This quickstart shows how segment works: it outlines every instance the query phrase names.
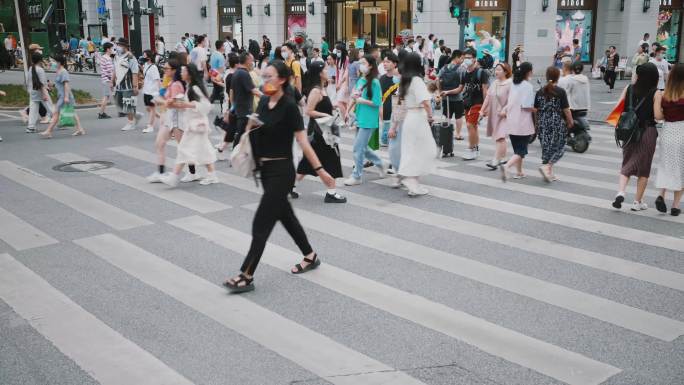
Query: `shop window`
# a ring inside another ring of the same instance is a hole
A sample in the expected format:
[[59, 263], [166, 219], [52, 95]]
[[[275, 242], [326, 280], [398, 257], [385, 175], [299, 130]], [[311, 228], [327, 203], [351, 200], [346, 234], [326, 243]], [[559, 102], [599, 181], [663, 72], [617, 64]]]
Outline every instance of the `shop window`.
[[659, 43], [666, 48], [665, 58], [670, 62], [676, 62], [678, 57], [678, 51], [680, 40], [682, 10], [666, 9], [661, 9], [658, 16], [657, 27], [657, 33], [655, 41]]

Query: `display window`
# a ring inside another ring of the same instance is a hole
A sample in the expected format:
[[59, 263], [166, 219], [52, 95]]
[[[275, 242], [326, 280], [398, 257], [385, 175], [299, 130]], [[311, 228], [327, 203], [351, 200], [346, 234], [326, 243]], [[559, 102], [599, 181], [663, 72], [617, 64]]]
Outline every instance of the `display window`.
[[219, 34], [221, 41], [228, 35], [232, 36], [232, 38], [236, 40], [242, 45], [244, 45], [242, 29], [242, 5], [240, 0], [219, 0], [218, 9], [219, 16], [218, 20]]
[[286, 3], [286, 35], [288, 40], [295, 40], [295, 36], [306, 34], [306, 2], [303, 0], [288, 0]]
[[506, 0], [468, 0], [468, 8], [470, 9], [469, 22], [465, 29], [464, 38], [467, 45], [477, 50], [477, 55], [480, 59], [487, 52], [500, 61], [505, 61], [507, 56], [510, 7], [510, 1]]
[[657, 32], [655, 41], [667, 48], [665, 58], [670, 62], [676, 62], [679, 57], [680, 40], [682, 31], [682, 17], [684, 2], [680, 0], [661, 0], [657, 23]]
[[369, 1], [359, 0], [330, 0], [326, 3], [328, 8], [327, 23], [327, 34], [336, 41], [354, 42], [356, 46], [376, 45], [382, 47], [391, 47], [400, 32], [412, 29], [411, 16], [411, 0], [373, 0]]
[[[556, 27], [555, 32], [556, 46], [558, 51], [568, 52], [574, 57], [576, 48], [580, 50], [580, 61], [588, 63], [592, 62], [593, 53], [594, 31], [596, 12], [596, 1], [590, 0], [558, 0], [558, 10], [556, 16]], [[573, 47], [573, 42], [576, 38], [579, 43], [579, 48]]]

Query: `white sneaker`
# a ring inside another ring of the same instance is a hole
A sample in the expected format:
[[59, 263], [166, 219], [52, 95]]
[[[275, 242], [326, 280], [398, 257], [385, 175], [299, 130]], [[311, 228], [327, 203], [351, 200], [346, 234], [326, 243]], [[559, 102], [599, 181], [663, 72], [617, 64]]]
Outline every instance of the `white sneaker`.
[[633, 205], [632, 203], [631, 211], [640, 211], [649, 209], [647, 204], [642, 202], [634, 201]]
[[380, 177], [383, 178], [385, 178], [387, 175], [387, 168], [384, 164], [380, 164], [382, 165], [376, 166], [378, 168]]
[[162, 183], [162, 177], [163, 175], [157, 171], [150, 175], [146, 178], [149, 183]]
[[428, 190], [425, 187], [421, 186], [417, 186], [417, 187], [413, 189], [409, 189], [408, 194], [408, 195], [412, 197], [426, 195], [428, 194]]
[[48, 118], [47, 116], [43, 118], [38, 122], [41, 124], [49, 124], [50, 122], [50, 118]]
[[394, 176], [390, 185], [391, 188], [397, 189], [401, 187], [402, 187], [402, 185], [401, 178], [398, 176]]
[[466, 150], [462, 156], [462, 159], [465, 160], [475, 160], [479, 156], [479, 152], [478, 150], [469, 148], [470, 149], [466, 149]]
[[216, 173], [208, 173], [207, 176], [202, 179], [199, 183], [201, 185], [208, 185], [213, 184], [220, 183], [220, 181], [216, 175], [214, 174]]
[[193, 182], [202, 179], [202, 177], [198, 175], [198, 173], [193, 174], [188, 172], [180, 179], [180, 182], [185, 183]]
[[361, 179], [357, 179], [352, 176], [346, 179], [345, 178], [344, 185], [347, 186], [354, 186], [363, 184]]
[[149, 125], [147, 125], [145, 129], [142, 130], [142, 133], [150, 133], [154, 132], [154, 130], [153, 126]]
[[130, 122], [125, 125], [125, 126], [121, 128], [121, 131], [129, 131], [137, 129], [135, 123], [131, 122]]
[[173, 173], [166, 173], [160, 177], [161, 182], [169, 186], [174, 187], [178, 186], [179, 182], [179, 177], [177, 174]]
[[36, 129], [34, 128], [26, 128], [25, 132], [28, 133], [35, 133], [36, 131]]

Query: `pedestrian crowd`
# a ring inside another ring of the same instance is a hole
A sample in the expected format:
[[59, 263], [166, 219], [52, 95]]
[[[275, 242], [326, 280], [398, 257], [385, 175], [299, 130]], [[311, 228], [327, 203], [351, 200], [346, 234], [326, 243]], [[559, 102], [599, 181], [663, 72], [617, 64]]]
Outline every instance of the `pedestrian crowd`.
[[[172, 186], [197, 181], [204, 186], [219, 182], [215, 162], [229, 159], [237, 172], [258, 179], [265, 190], [254, 217], [252, 243], [239, 275], [223, 283], [233, 292], [252, 291], [254, 273], [274, 225], [280, 220], [305, 256], [291, 271], [299, 275], [321, 264], [288, 200], [298, 198], [297, 183], [307, 176], [319, 178], [326, 187], [325, 203], [345, 203], [347, 199], [337, 190], [336, 179], [343, 177], [339, 142], [344, 131], [354, 130], [353, 169], [343, 182], [347, 187], [363, 184], [367, 169], [374, 166], [382, 178], [391, 177], [390, 187], [404, 189], [412, 197], [430, 194], [420, 179], [436, 170], [437, 157], [454, 157], [454, 141], [468, 140], [462, 161], [480, 159], [480, 124], [496, 149], [493, 158], [485, 163], [488, 170], [498, 170], [502, 181], [527, 178], [523, 164], [530, 144], [539, 139], [542, 152], [538, 171], [547, 184], [559, 180], [556, 169], [577, 126], [589, 131], [586, 117], [590, 107], [590, 83], [579, 56], [566, 51], [549, 68], [536, 69], [523, 58], [524, 47], [516, 46], [510, 64], [467, 46], [464, 50], [447, 48], [435, 35], [404, 39], [393, 49], [381, 50], [364, 40], [330, 43], [324, 36], [318, 48], [304, 36], [274, 47], [266, 35], [241, 47], [231, 35], [211, 44], [206, 36], [184, 34], [172, 51], [167, 49], [162, 38], [140, 58], [133, 57], [127, 39], [105, 41], [94, 55], [101, 69], [102, 97], [98, 118], [106, 120], [109, 100], [114, 95], [120, 116], [127, 119], [122, 131], [136, 130], [142, 115], [136, 104], [140, 91], [149, 119], [142, 133], [156, 132], [155, 148], [159, 164], [147, 180]], [[649, 45], [645, 42], [635, 57], [633, 83], [622, 92], [619, 128], [639, 133], [621, 142], [623, 157], [618, 193], [612, 205], [621, 209], [629, 177], [637, 177], [637, 193], [631, 211], [645, 210], [644, 194], [657, 148], [658, 158], [656, 186], [663, 191], [654, 204], [659, 211], [666, 212], [665, 191], [674, 191], [670, 215], [678, 215], [684, 182], [684, 64], [665, 69], [659, 47], [651, 59], [644, 58]], [[48, 139], [65, 111], [74, 121], [74, 136], [86, 133], [73, 109], [74, 100], [63, 56], [57, 56], [58, 67], [54, 82], [59, 98], [53, 110], [48, 93], [48, 84], [38, 50], [32, 60], [29, 85], [31, 97], [27, 131], [33, 132], [42, 108], [52, 119], [42, 135]], [[610, 90], [614, 85], [619, 56], [612, 46], [600, 64]], [[177, 144], [177, 156], [172, 170], [165, 169], [167, 143], [173, 139]], [[212, 125], [224, 131], [219, 143], [211, 143], [210, 133]], [[377, 150], [387, 146], [389, 161], [382, 158]], [[534, 74], [544, 79], [540, 88], [533, 85]], [[207, 172], [201, 177], [198, 168], [205, 167]], [[464, 122], [467, 138], [462, 135]]]

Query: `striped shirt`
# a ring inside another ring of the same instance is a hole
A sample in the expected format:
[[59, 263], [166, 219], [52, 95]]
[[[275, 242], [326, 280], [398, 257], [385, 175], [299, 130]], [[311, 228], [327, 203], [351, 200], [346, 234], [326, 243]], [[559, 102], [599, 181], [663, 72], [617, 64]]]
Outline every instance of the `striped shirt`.
[[111, 58], [98, 52], [96, 55], [100, 68], [101, 74], [101, 79], [103, 83], [111, 82], [113, 75], [113, 63]]

